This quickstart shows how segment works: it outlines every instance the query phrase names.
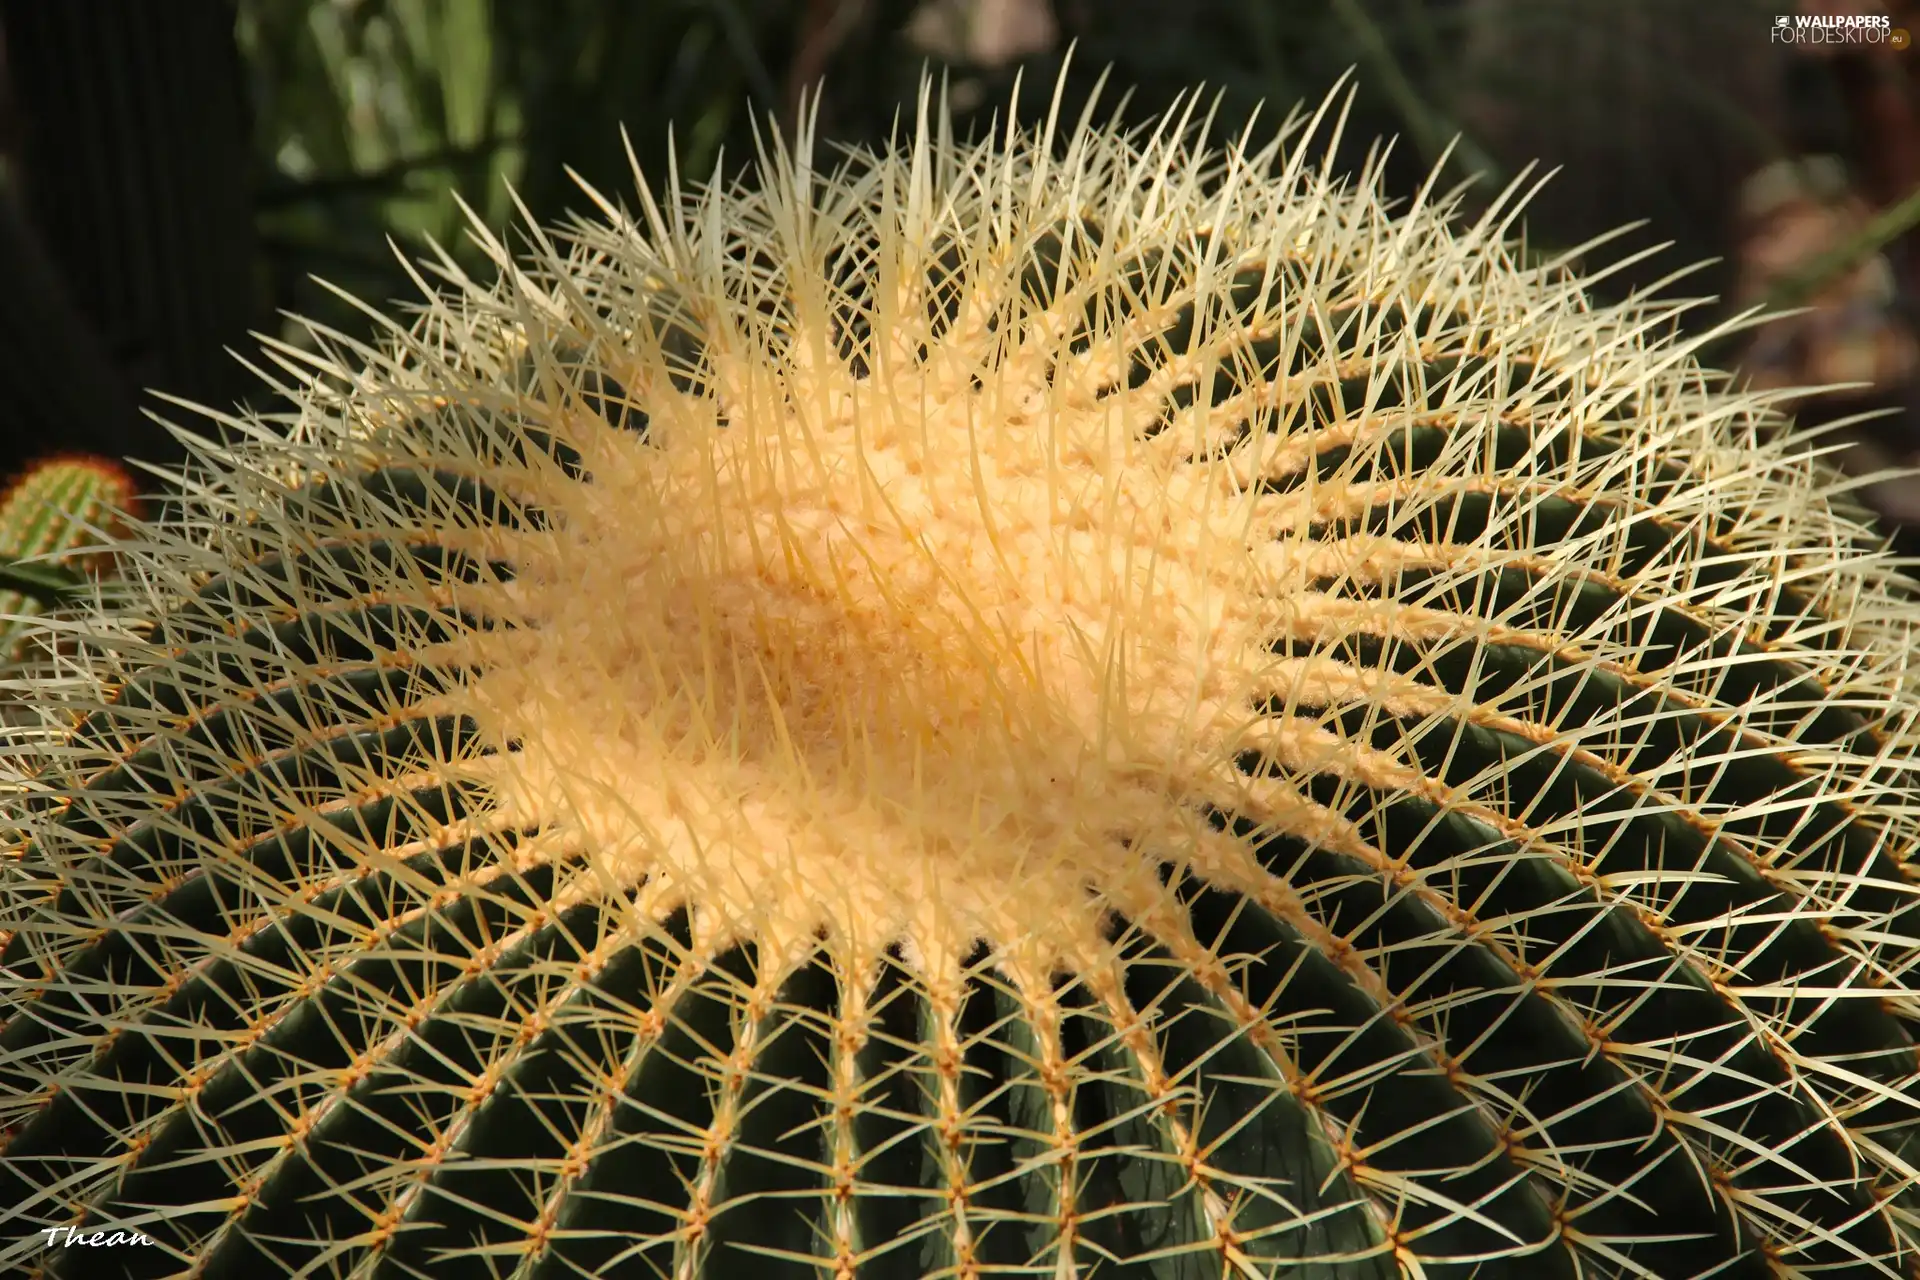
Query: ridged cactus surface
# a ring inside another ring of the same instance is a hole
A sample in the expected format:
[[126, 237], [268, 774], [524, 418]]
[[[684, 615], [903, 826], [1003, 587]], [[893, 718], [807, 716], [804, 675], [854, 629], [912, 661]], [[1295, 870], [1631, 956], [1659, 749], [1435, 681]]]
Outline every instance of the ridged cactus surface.
[[[926, 103], [897, 152], [827, 160], [804, 133], [740, 188], [683, 187], [532, 238], [489, 284], [440, 261], [428, 303], [380, 349], [280, 354], [301, 413], [203, 444], [183, 515], [135, 531], [127, 589], [95, 613], [13, 754], [0, 892], [0, 1264], [60, 1277], [934, 1277], [1913, 1277], [1920, 1106], [1916, 1053], [1916, 610], [1826, 469], [1776, 437], [1765, 401], [1700, 370], [1654, 306], [1598, 307], [1564, 271], [1520, 264], [1511, 199], [1475, 222], [1435, 195], [1389, 210], [1371, 182], [1327, 175], [1325, 110], [1265, 152], [1203, 144], [1192, 111], [1139, 134], [1069, 120], [966, 142]], [[141, 1231], [151, 1244], [85, 1248], [64, 1229]]]
[[76, 455], [50, 457], [31, 464], [0, 496], [0, 561], [7, 564], [6, 576], [0, 578], [0, 661], [21, 657], [22, 647], [35, 632], [31, 621], [46, 611], [49, 597], [71, 571], [108, 568], [108, 558], [101, 550], [102, 539], [119, 530], [124, 513], [137, 508], [135, 484], [122, 466], [98, 458]]

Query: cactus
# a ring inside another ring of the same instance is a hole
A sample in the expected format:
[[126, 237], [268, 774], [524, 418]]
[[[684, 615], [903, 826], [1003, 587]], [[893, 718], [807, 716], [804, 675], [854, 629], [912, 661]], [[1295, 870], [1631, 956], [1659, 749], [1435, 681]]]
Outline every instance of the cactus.
[[0, 890], [0, 1261], [50, 1276], [1305, 1277], [1856, 1277], [1916, 1275], [1915, 832], [1916, 604], [1840, 481], [1756, 393], [1700, 368], [1666, 304], [1597, 305], [1570, 271], [1519, 254], [1517, 187], [1475, 221], [1431, 189], [1403, 209], [1321, 164], [1338, 103], [1295, 118], [1271, 147], [1209, 145], [1193, 103], [1143, 133], [1063, 117], [965, 142], [924, 92], [908, 142], [821, 165], [808, 130], [766, 145], [758, 185], [669, 187], [532, 238], [490, 284], [432, 262], [446, 282], [379, 346], [280, 353], [301, 408], [288, 433], [243, 420], [199, 455], [182, 510], [139, 527], [123, 596], [96, 606], [13, 750]]
[[135, 510], [136, 493], [131, 477], [117, 464], [87, 456], [54, 456], [32, 463], [0, 498], [0, 635], [0, 658], [19, 659], [32, 630], [31, 623], [79, 584], [74, 573], [107, 568], [110, 563], [100, 547], [101, 535], [118, 530], [122, 513]]

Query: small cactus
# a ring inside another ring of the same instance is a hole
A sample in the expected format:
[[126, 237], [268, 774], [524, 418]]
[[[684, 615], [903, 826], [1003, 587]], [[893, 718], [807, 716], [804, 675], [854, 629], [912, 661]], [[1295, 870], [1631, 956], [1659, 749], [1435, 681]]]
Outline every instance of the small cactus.
[[102, 534], [117, 530], [122, 513], [133, 510], [137, 491], [130, 476], [120, 465], [88, 456], [55, 456], [32, 463], [0, 498], [0, 658], [18, 659], [32, 630], [31, 622], [79, 584], [75, 574], [107, 568], [110, 558], [101, 548]]
[[[1190, 106], [1143, 134], [1078, 120], [963, 142], [924, 96], [910, 141], [818, 168], [809, 133], [767, 149], [757, 186], [685, 188], [542, 235], [490, 285], [459, 274], [379, 351], [307, 357], [290, 435], [246, 423], [201, 456], [182, 511], [136, 530], [125, 591], [95, 607], [42, 697], [45, 730], [16, 736], [0, 887], [0, 1262], [53, 1276], [708, 1277], [1913, 1277], [1920, 1117], [1914, 654], [1920, 611], [1829, 470], [1780, 436], [1768, 398], [1701, 369], [1657, 305], [1598, 306], [1566, 270], [1520, 260], [1515, 192], [1475, 222], [1429, 191], [1398, 211], [1319, 161], [1331, 104], [1264, 149], [1207, 147]], [[147, 1244], [84, 1249], [66, 1231], [142, 1232]]]

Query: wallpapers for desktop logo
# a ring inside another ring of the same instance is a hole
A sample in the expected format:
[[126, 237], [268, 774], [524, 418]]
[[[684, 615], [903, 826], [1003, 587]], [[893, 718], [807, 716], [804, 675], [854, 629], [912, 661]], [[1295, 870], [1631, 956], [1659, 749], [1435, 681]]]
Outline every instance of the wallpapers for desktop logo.
[[1904, 49], [1911, 43], [1907, 29], [1893, 27], [1890, 16], [1882, 14], [1798, 14], [1776, 14], [1770, 36], [1772, 43], [1785, 44], [1876, 46]]

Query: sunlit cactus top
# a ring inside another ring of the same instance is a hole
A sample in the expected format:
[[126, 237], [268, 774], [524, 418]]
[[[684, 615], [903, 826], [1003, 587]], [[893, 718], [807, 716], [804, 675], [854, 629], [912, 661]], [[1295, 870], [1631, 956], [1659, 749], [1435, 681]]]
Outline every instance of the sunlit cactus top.
[[[1400, 206], [1328, 165], [1337, 101], [1262, 148], [1208, 143], [1192, 106], [1137, 132], [1062, 113], [962, 140], [926, 94], [891, 150], [828, 156], [804, 127], [739, 186], [667, 183], [512, 252], [482, 231], [500, 278], [475, 282], [442, 255], [417, 317], [371, 348], [272, 353], [301, 407], [292, 424], [233, 422], [187, 477], [181, 513], [138, 528], [125, 591], [67, 628], [61, 678], [37, 687], [47, 727], [17, 740], [0, 898], [0, 1260], [57, 1275], [697, 1277], [1912, 1277], [1916, 1272], [1915, 837], [1916, 608], [1828, 471], [1678, 343], [1670, 307], [1596, 305], [1569, 271], [1520, 254], [1517, 191], [1475, 220], [1430, 189]], [[89, 1247], [75, 1239], [118, 1229], [148, 1243]]]

